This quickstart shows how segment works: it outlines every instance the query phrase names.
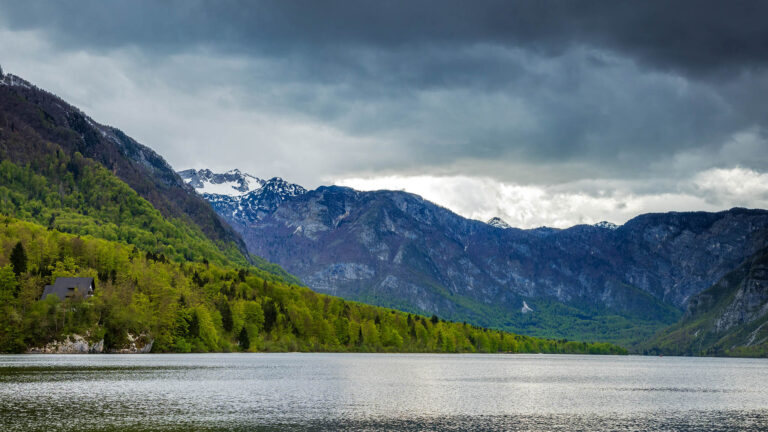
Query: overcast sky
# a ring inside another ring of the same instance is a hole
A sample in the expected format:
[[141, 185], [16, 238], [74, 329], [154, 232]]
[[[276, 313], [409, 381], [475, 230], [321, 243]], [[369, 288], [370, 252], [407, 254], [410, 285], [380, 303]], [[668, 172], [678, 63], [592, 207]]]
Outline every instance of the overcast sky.
[[480, 219], [500, 216], [516, 227], [563, 226], [607, 220], [620, 223], [642, 212], [678, 210], [721, 210], [736, 206], [768, 208], [768, 2], [572, 1], [268, 1], [0, 1], [0, 65], [80, 107], [99, 122], [115, 126], [162, 154], [176, 168], [241, 169], [260, 177], [280, 176], [309, 188], [332, 183], [364, 189], [403, 189], [418, 193], [465, 216]]

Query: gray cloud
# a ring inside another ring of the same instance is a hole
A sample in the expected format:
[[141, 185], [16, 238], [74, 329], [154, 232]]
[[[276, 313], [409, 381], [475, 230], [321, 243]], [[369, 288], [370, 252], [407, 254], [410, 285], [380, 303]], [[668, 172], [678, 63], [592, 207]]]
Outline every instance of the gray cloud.
[[192, 45], [210, 45], [238, 51], [279, 53], [288, 50], [334, 51], [338, 46], [365, 46], [388, 49], [434, 44], [449, 46], [485, 43], [528, 47], [550, 53], [562, 51], [573, 45], [585, 44], [622, 52], [648, 63], [699, 72], [764, 65], [768, 29], [764, 24], [768, 6], [760, 0], [732, 2], [692, 0], [662, 2], [562, 1], [553, 0], [517, 1], [498, 0], [471, 2], [457, 0], [392, 2], [368, 0], [354, 1], [240, 1], [232, 0], [210, 1], [183, 0], [169, 1], [65, 1], [47, 2], [32, 0], [25, 2], [3, 1], [4, 21], [15, 29], [43, 28], [56, 35], [59, 40], [77, 47], [85, 46], [107, 48], [134, 45], [160, 50], [176, 50]]
[[[129, 2], [0, 2], [0, 22], [7, 32], [30, 44], [29, 49], [0, 46], [0, 61], [39, 76], [38, 83], [91, 110], [94, 117], [117, 125], [159, 150], [176, 166], [240, 167], [264, 176], [279, 174], [313, 186], [326, 179], [394, 174], [484, 175], [506, 182], [549, 184], [599, 178], [631, 179], [660, 178], [669, 180], [651, 183], [659, 190], [706, 169], [741, 166], [762, 172], [768, 167], [768, 107], [763, 100], [768, 91], [768, 26], [763, 25], [768, 6], [765, 2], [563, 2], [559, 1], [323, 2], [147, 1]], [[92, 92], [73, 90], [85, 76]], [[61, 62], [45, 69], [43, 63]]]

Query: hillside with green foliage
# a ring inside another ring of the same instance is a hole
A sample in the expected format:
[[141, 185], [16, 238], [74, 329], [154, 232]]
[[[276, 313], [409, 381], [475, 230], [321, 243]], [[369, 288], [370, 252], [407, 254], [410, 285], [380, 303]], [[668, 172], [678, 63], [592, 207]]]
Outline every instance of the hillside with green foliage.
[[[202, 198], [186, 185], [163, 158], [151, 149], [137, 142], [116, 128], [99, 124], [75, 107], [54, 95], [16, 76], [0, 73], [0, 160], [11, 162], [49, 179], [55, 189], [66, 169], [78, 180], [79, 155], [102, 167], [152, 205], [157, 212], [174, 224], [188, 225], [202, 232], [204, 236], [230, 255], [233, 248], [238, 250], [242, 260], [247, 253], [241, 238], [220, 218]], [[68, 185], [64, 182], [62, 194], [68, 193]], [[53, 158], [58, 166], [51, 165]], [[81, 188], [81, 193], [89, 192]]]
[[690, 300], [686, 313], [679, 322], [660, 332], [651, 340], [640, 345], [640, 351], [651, 354], [727, 356], [750, 357], [768, 357], [768, 250], [763, 250], [756, 254], [735, 270], [727, 275], [711, 287], [695, 296]]
[[194, 225], [175, 219], [166, 220], [153, 206], [99, 164], [76, 153], [71, 157], [58, 150], [44, 155], [44, 159], [23, 167], [14, 164], [7, 160], [0, 161], [0, 213], [32, 221], [59, 231], [102, 238], [135, 245], [141, 249], [173, 259], [193, 261], [210, 260], [218, 263], [231, 262], [245, 265], [245, 260], [234, 245], [224, 248], [218, 247], [204, 235], [200, 229]]
[[[286, 284], [277, 276], [253, 267], [239, 267], [196, 262], [175, 261], [135, 247], [86, 235], [78, 236], [5, 216], [0, 223], [0, 339], [0, 352], [18, 352], [75, 334], [82, 335], [91, 341], [104, 340], [106, 349], [118, 349], [127, 345], [131, 337], [153, 340], [153, 352], [267, 351], [452, 352], [527, 352], [616, 354], [625, 353], [624, 349], [605, 343], [588, 343], [540, 339], [474, 327], [362, 304], [315, 293], [304, 287]], [[43, 286], [60, 276], [86, 276], [96, 278], [96, 294], [88, 299], [77, 298], [60, 301], [55, 297], [39, 300]]]

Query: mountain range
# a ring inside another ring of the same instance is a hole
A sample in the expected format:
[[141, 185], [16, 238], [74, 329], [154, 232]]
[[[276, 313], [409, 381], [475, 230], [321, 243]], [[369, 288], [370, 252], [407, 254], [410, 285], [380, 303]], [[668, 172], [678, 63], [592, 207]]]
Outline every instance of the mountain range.
[[[768, 211], [737, 208], [716, 213], [703, 212], [643, 214], [619, 226], [608, 222], [564, 228], [517, 229], [497, 217], [485, 222], [468, 219], [413, 194], [400, 191], [361, 191], [333, 185], [309, 190], [279, 178], [264, 179], [236, 170], [219, 174], [207, 169], [175, 172], [160, 155], [113, 127], [99, 124], [77, 108], [17, 76], [0, 72], [0, 212], [5, 219], [0, 252], [0, 292], [5, 304], [0, 320], [0, 351], [23, 349], [79, 330], [106, 337], [105, 345], [119, 348], [138, 335], [157, 337], [156, 348], [165, 351], [240, 349], [240, 342], [253, 336], [256, 349], [294, 350], [299, 349], [484, 351], [548, 349], [552, 352], [615, 352], [613, 347], [572, 344], [562, 339], [618, 342], [648, 353], [738, 355], [768, 355], [765, 253], [768, 243]], [[57, 276], [93, 276], [104, 290], [87, 310], [39, 302], [39, 289]], [[317, 292], [429, 316], [430, 320], [319, 296], [299, 286], [299, 280]], [[481, 330], [467, 324], [559, 339], [556, 344]], [[29, 249], [29, 266], [9, 268], [8, 255], [20, 247]], [[72, 320], [66, 328], [44, 317], [60, 315]], [[446, 325], [440, 318], [460, 322]]]
[[[235, 171], [217, 175], [208, 170], [187, 170], [180, 173], [244, 239], [250, 252], [278, 264], [318, 291], [375, 304], [541, 336], [607, 340], [628, 343], [640, 341], [679, 319], [692, 297], [701, 293], [767, 245], [768, 211], [736, 208], [718, 213], [693, 212], [640, 215], [620, 226], [605, 222], [562, 229], [542, 228], [525, 230], [513, 228], [497, 217], [487, 223], [467, 219], [413, 194], [400, 191], [359, 191], [345, 187], [323, 186], [310, 191], [279, 178], [264, 180]], [[255, 187], [247, 190], [241, 186], [247, 182]]]
[[[278, 266], [248, 254], [240, 236], [216, 214], [207, 201], [183, 181], [158, 154], [110, 126], [101, 125], [65, 101], [16, 76], [3, 74], [0, 68], [0, 303], [0, 352], [76, 353], [97, 352], [198, 352], [267, 351], [402, 352], [485, 352], [626, 353], [626, 349], [605, 343], [586, 343], [534, 338], [357, 303], [311, 291]], [[276, 181], [261, 182], [245, 177], [230, 194], [262, 191], [261, 206], [270, 207], [270, 199], [291, 193]], [[87, 278], [93, 295], [73, 289], [62, 298], [54, 294], [43, 297], [45, 285], [72, 278]], [[223, 183], [240, 173], [222, 176]]]

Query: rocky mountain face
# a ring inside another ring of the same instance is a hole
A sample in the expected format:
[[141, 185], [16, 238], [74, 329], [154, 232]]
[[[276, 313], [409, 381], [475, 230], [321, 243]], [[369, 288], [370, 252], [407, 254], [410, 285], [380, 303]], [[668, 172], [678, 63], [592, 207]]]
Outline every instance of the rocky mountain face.
[[717, 355], [764, 356], [768, 355], [768, 250], [762, 250], [751, 257], [742, 265], [728, 274], [711, 287], [692, 297], [680, 322], [663, 331], [654, 339], [645, 345], [645, 351], [652, 353], [658, 353], [692, 355]]
[[268, 214], [276, 210], [279, 205], [286, 200], [305, 194], [306, 190], [301, 186], [287, 182], [278, 177], [267, 180], [263, 180], [235, 169], [223, 174], [216, 174], [207, 169], [199, 170], [190, 169], [178, 172], [181, 178], [192, 186], [209, 201], [218, 214], [222, 215], [226, 220], [235, 226], [243, 227], [259, 221]]
[[498, 217], [494, 217], [489, 220], [486, 223], [491, 226], [498, 228], [505, 229], [511, 228], [511, 227], [507, 222], [502, 219]]
[[241, 173], [239, 170], [235, 169], [222, 174], [214, 173], [210, 170], [206, 169], [200, 170], [189, 169], [178, 173], [182, 179], [193, 187], [199, 193], [204, 194], [211, 194], [231, 196], [235, 197], [243, 195], [258, 189], [264, 186], [265, 181], [257, 178], [249, 174]]
[[116, 128], [99, 124], [75, 107], [70, 105], [58, 97], [35, 86], [20, 77], [10, 74], [0, 74], [0, 157], [20, 165], [35, 164], [47, 153], [53, 150], [52, 143], [70, 154], [77, 152], [102, 164], [154, 206], [166, 217], [179, 218], [199, 226], [206, 236], [220, 244], [233, 242], [246, 254], [246, 247], [239, 235], [214, 212], [206, 201], [181, 179], [165, 160], [149, 148], [137, 142]]
[[768, 211], [736, 209], [718, 213], [674, 213], [641, 215], [619, 227], [612, 224], [582, 225], [562, 230], [547, 228], [523, 230], [503, 226], [500, 220], [487, 223], [466, 219], [415, 195], [396, 191], [362, 192], [338, 186], [322, 187], [310, 191], [275, 179], [274, 193], [254, 191], [241, 196], [205, 195], [220, 215], [229, 221], [243, 236], [251, 252], [283, 266], [314, 289], [352, 299], [496, 327], [545, 336], [618, 340], [638, 338], [676, 320], [691, 297], [707, 288], [767, 244]]

